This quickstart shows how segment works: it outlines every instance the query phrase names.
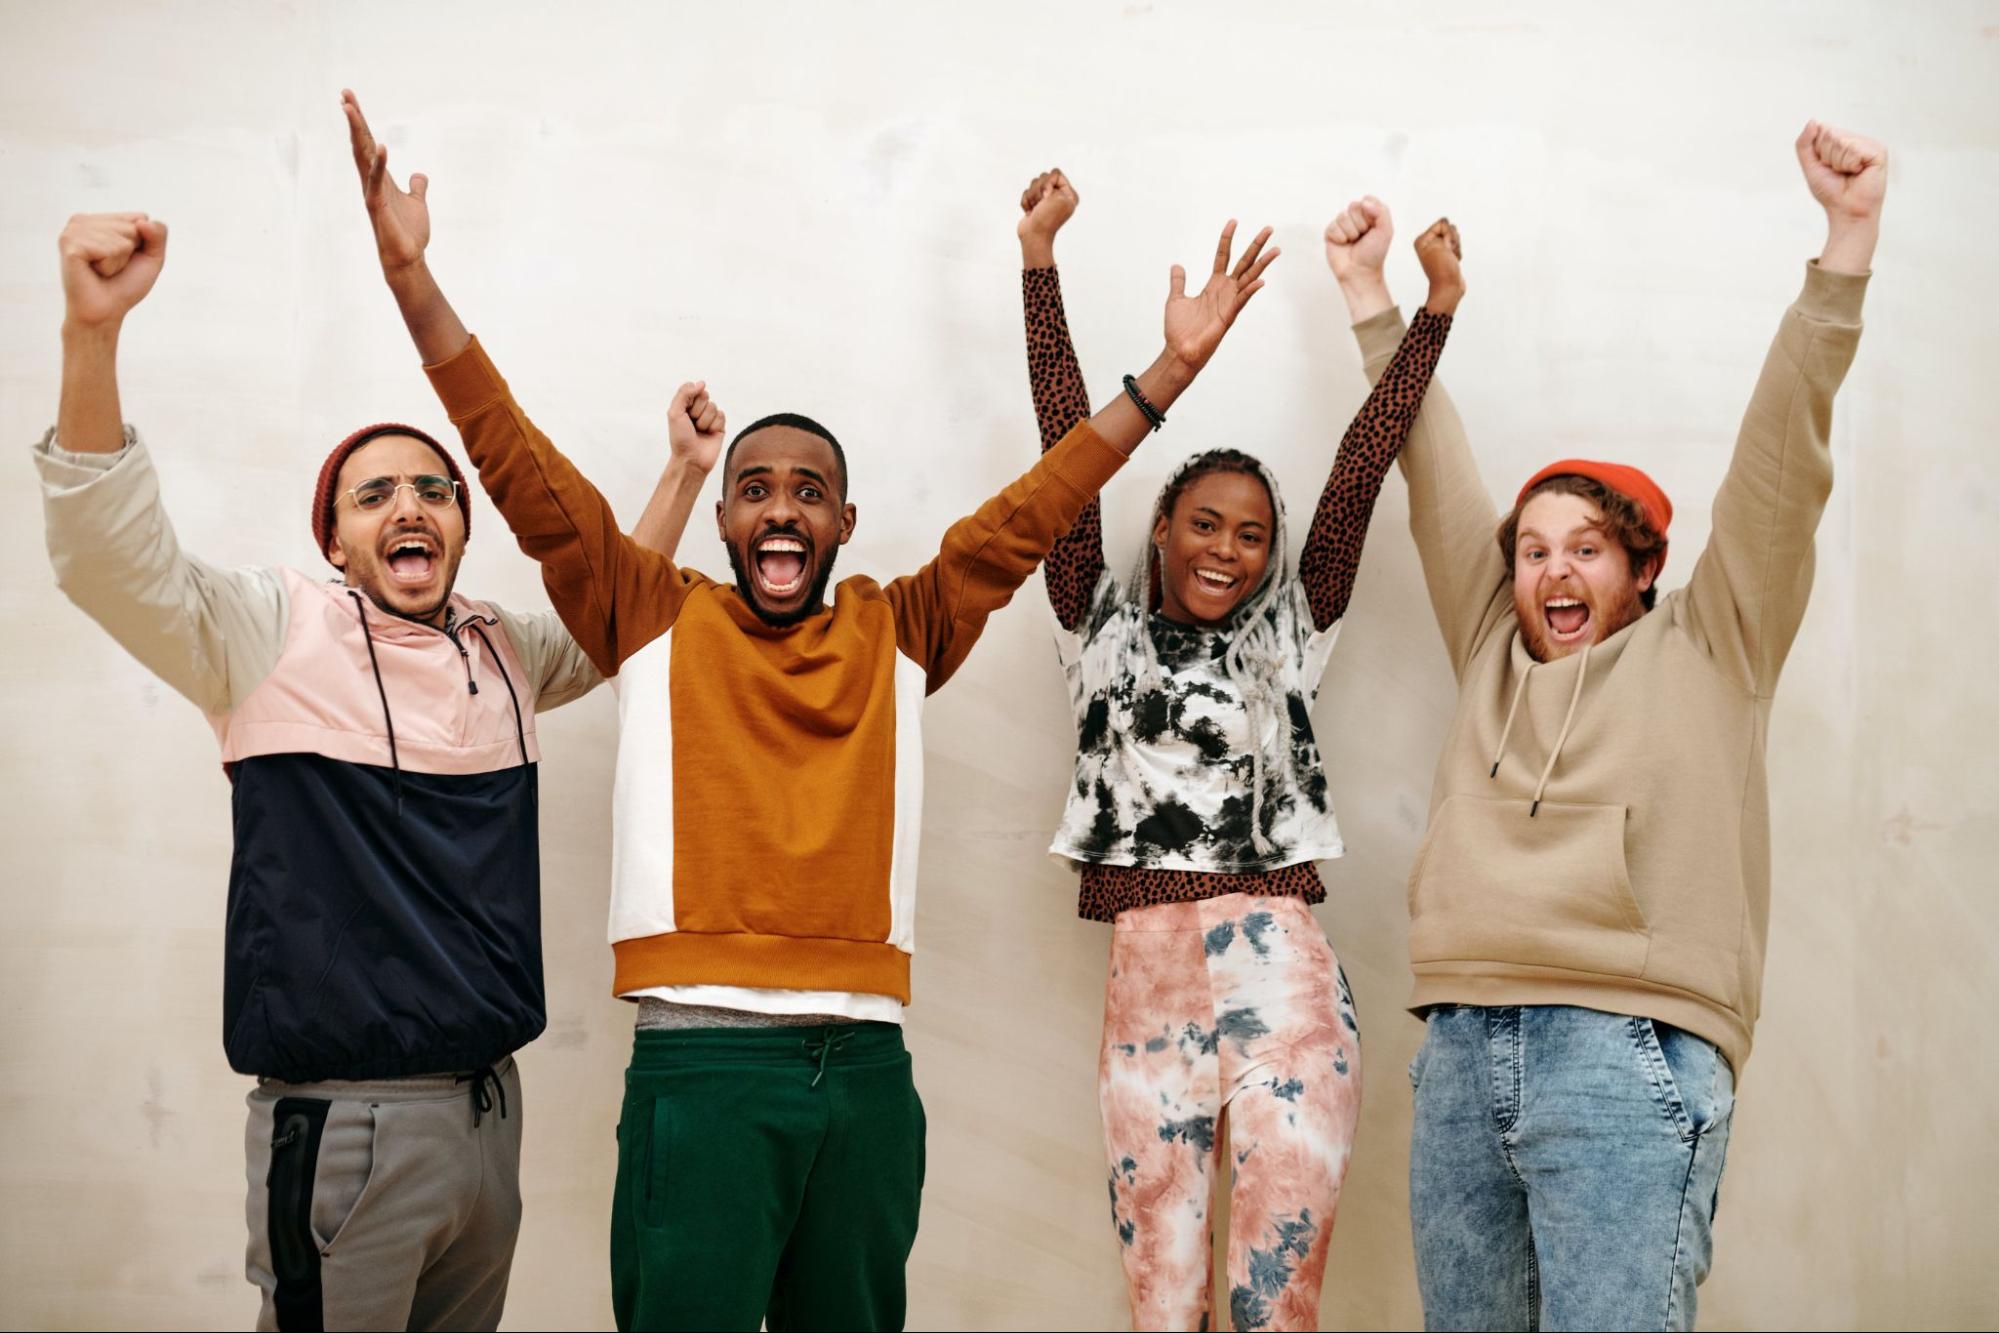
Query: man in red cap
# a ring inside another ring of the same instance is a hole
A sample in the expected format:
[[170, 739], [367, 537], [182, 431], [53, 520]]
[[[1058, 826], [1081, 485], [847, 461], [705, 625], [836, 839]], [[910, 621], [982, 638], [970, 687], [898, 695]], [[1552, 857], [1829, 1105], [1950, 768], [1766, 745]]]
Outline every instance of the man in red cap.
[[[1880, 144], [1812, 122], [1795, 143], [1809, 189], [1828, 215], [1828, 241], [1779, 327], [1715, 502], [1711, 537], [1683, 587], [1658, 595], [1672, 505], [1645, 473], [1626, 465], [1567, 459], [1532, 476], [1502, 521], [1481, 481], [1457, 411], [1434, 381], [1399, 462], [1409, 482], [1411, 525], [1460, 693], [1410, 887], [1414, 1010], [1428, 1019], [1417, 1060], [1410, 1193], [1419, 1283], [1430, 1328], [1690, 1328], [1712, 1253], [1711, 1228], [1733, 1102], [1759, 1006], [1770, 880], [1765, 754], [1770, 697], [1805, 610], [1813, 572], [1813, 537], [1831, 486], [1830, 407], [1859, 342], [1861, 307], [1886, 181]], [[1381, 373], [1403, 332], [1381, 276], [1387, 211], [1364, 199], [1327, 228], [1328, 257], [1347, 297], [1372, 377]]]
[[[322, 466], [310, 516], [315, 543], [342, 577], [329, 583], [286, 568], [217, 568], [179, 549], [146, 447], [122, 420], [114, 360], [123, 317], [148, 293], [165, 260], [166, 225], [133, 212], [72, 217], [60, 240], [66, 310], [59, 424], [37, 445], [49, 549], [60, 587], [137, 659], [208, 714], [233, 784], [234, 850], [228, 889], [222, 1033], [231, 1067], [259, 1079], [247, 1102], [248, 1274], [264, 1296], [259, 1327], [494, 1328], [499, 1320], [519, 1221], [520, 1080], [512, 1055], [546, 1025], [539, 925], [535, 715], [593, 689], [600, 677], [552, 613], [519, 615], [453, 592], [470, 525], [467, 489], [456, 462], [433, 437], [409, 425], [379, 424], [348, 436]], [[723, 418], [696, 385], [674, 400], [672, 459], [641, 529], [643, 539], [671, 546], [722, 441]]]

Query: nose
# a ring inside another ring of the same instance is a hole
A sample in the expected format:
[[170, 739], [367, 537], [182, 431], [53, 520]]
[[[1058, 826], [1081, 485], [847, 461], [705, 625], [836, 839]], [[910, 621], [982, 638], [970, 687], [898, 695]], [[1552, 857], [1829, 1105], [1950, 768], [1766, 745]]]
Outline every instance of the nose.
[[782, 492], [778, 492], [764, 505], [763, 517], [766, 528], [777, 528], [794, 525], [798, 514], [796, 505], [792, 497]]
[[393, 494], [389, 516], [390, 522], [403, 523], [415, 521], [420, 515], [422, 511], [414, 485], [406, 483], [397, 487]]
[[1234, 561], [1237, 556], [1236, 537], [1224, 530], [1219, 532], [1211, 548], [1211, 552], [1216, 559], [1224, 561]]

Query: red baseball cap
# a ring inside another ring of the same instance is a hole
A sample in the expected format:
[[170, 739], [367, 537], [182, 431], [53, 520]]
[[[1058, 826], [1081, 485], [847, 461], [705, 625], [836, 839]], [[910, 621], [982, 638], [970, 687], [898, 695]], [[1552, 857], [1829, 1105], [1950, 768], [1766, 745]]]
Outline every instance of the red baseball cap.
[[448, 475], [457, 485], [457, 500], [469, 538], [470, 518], [469, 490], [459, 466], [446, 449], [427, 432], [402, 423], [384, 422], [365, 427], [352, 433], [337, 445], [322, 464], [313, 499], [312, 528], [316, 543], [323, 556], [327, 554], [334, 527], [333, 513], [337, 495], [334, 488], [341, 466], [354, 451], [374, 439], [392, 435], [402, 435], [414, 438], [428, 445], [441, 459]]
[[[1592, 479], [1636, 502], [1648, 525], [1653, 528], [1664, 542], [1672, 516], [1672, 504], [1664, 491], [1644, 472], [1628, 465], [1584, 459], [1565, 459], [1549, 465], [1536, 472], [1522, 487], [1516, 499], [1516, 508], [1536, 486], [1553, 477], [1565, 475], [1577, 475]], [[1662, 548], [1658, 560], [1662, 570], [1666, 552]]]

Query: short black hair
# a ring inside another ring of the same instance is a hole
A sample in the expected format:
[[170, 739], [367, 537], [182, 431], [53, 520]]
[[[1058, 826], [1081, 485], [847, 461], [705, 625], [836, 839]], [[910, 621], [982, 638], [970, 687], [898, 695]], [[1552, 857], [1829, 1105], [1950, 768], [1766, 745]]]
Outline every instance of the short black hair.
[[810, 417], [793, 412], [779, 412], [762, 417], [740, 430], [730, 442], [724, 460], [725, 477], [730, 473], [736, 448], [745, 437], [764, 428], [781, 426], [794, 428], [822, 439], [831, 446], [839, 467], [841, 500], [845, 501], [848, 491], [848, 468], [843, 448], [828, 428]]

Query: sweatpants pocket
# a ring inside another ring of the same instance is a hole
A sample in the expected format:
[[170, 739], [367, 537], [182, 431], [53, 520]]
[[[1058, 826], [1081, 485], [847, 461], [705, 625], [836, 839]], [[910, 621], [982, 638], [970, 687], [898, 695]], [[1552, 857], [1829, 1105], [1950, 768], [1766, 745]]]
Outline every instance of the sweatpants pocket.
[[331, 1103], [322, 1099], [282, 1098], [273, 1107], [269, 1165], [266, 1182], [268, 1192], [267, 1233], [276, 1285], [272, 1300], [280, 1329], [317, 1328], [321, 1327], [320, 1250], [312, 1229], [313, 1192], [324, 1125]]
[[641, 1214], [644, 1224], [653, 1227], [663, 1226], [667, 1219], [669, 1174], [671, 1162], [671, 1117], [667, 1097], [656, 1097], [651, 1103], [646, 1145], [641, 1159], [643, 1164]]

